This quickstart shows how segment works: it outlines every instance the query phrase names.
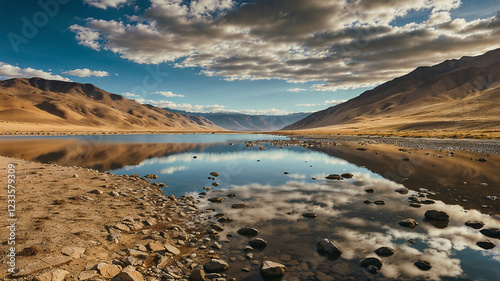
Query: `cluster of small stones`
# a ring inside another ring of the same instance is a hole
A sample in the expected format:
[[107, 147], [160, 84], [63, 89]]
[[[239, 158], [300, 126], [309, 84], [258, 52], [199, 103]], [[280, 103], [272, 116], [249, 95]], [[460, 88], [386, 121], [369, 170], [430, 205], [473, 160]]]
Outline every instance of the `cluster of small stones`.
[[249, 147], [259, 146], [259, 149], [265, 148], [264, 144], [268, 144], [268, 145], [280, 147], [280, 148], [292, 146], [298, 146], [306, 148], [320, 147], [324, 147], [340, 145], [339, 143], [333, 141], [321, 140], [308, 140], [296, 139], [292, 138], [288, 140], [266, 140], [246, 141], [245, 144], [248, 148]]

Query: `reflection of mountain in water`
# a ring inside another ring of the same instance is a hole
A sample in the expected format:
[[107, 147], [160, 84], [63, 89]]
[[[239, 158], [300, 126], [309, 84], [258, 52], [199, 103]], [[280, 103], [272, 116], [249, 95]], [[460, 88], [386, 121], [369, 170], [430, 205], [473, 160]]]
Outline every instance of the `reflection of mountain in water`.
[[150, 158], [164, 156], [176, 153], [197, 150], [202, 150], [209, 146], [209, 144], [186, 143], [164, 143], [160, 144], [152, 143], [141, 143], [137, 144], [123, 143], [105, 143], [80, 140], [17, 140], [14, 145], [9, 145], [9, 142], [3, 142], [0, 148], [0, 155], [25, 159], [31, 161], [36, 161], [48, 163], [56, 163], [60, 165], [65, 165], [76, 166], [95, 169], [101, 171], [106, 171], [121, 168], [128, 165], [138, 165], [145, 160]]
[[[487, 200], [485, 196], [500, 196], [500, 175], [499, 171], [500, 155], [490, 155], [487, 162], [480, 162], [476, 160], [480, 157], [475, 153], [463, 151], [457, 151], [452, 154], [445, 151], [439, 151], [412, 149], [400, 151], [398, 147], [380, 144], [369, 146], [363, 146], [368, 149], [364, 151], [357, 150], [359, 145], [352, 143], [345, 143], [341, 146], [336, 146], [316, 148], [316, 146], [310, 149], [323, 152], [331, 156], [337, 157], [359, 166], [363, 166], [375, 173], [379, 174], [392, 181], [403, 184], [408, 188], [415, 190], [425, 188], [437, 193], [433, 198], [439, 199], [449, 204], [459, 204], [467, 208], [473, 208], [480, 209], [483, 204], [494, 208], [489, 210], [500, 214], [500, 201]], [[480, 183], [488, 183], [486, 187]]]

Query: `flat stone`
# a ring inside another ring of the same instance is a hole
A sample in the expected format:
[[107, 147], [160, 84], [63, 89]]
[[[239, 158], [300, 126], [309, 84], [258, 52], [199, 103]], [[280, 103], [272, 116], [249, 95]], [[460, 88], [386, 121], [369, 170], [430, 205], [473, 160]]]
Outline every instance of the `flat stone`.
[[56, 267], [70, 262], [74, 259], [68, 256], [57, 256], [55, 257], [45, 257], [41, 259], [40, 260], [29, 264], [14, 274], [12, 276], [16, 278], [26, 276], [38, 271], [51, 267]]
[[385, 205], [386, 203], [386, 202], [382, 200], [379, 200], [372, 202], [376, 205]]
[[217, 197], [212, 197], [214, 198], [210, 198], [207, 200], [213, 203], [221, 203], [223, 202], [223, 198]]
[[266, 247], [268, 243], [267, 241], [261, 238], [256, 238], [254, 239], [253, 239], [248, 242], [250, 246], [254, 247], [252, 248], [262, 249]]
[[146, 252], [133, 249], [128, 249], [128, 252], [130, 256], [134, 257], [145, 258], [149, 256], [150, 255]]
[[315, 273], [316, 279], [318, 279], [320, 281], [334, 281], [335, 279], [335, 278], [331, 276], [321, 272], [317, 272]]
[[163, 244], [157, 241], [153, 242], [151, 242], [146, 245], [149, 250], [153, 252], [161, 252], [165, 251], [165, 248]]
[[449, 216], [446, 212], [434, 210], [429, 210], [425, 212], [425, 217], [430, 220], [442, 221], [446, 221], [449, 220]]
[[342, 179], [341, 175], [337, 174], [331, 174], [326, 177], [325, 178], [329, 180], [340, 180]]
[[476, 243], [476, 245], [484, 249], [488, 249], [486, 250], [493, 249], [497, 245], [493, 242], [489, 240], [484, 240], [486, 241], [481, 241]]
[[348, 179], [353, 178], [353, 174], [349, 173], [345, 173], [341, 174], [341, 177], [344, 178]]
[[189, 280], [192, 281], [205, 281], [207, 280], [205, 272], [201, 266], [198, 266], [192, 271]]
[[210, 172], [210, 175], [214, 177], [219, 177], [220, 176], [219, 173], [215, 172]]
[[159, 269], [162, 269], [167, 267], [170, 260], [171, 259], [166, 256], [161, 256], [157, 259], [156, 263], [156, 267]]
[[306, 218], [316, 218], [317, 216], [317, 214], [310, 212], [306, 213], [303, 213], [302, 216]]
[[213, 273], [217, 273], [222, 272], [228, 269], [229, 268], [229, 264], [225, 261], [220, 259], [212, 259], [212, 260], [206, 263], [205, 263], [204, 267], [203, 267], [206, 272]]
[[418, 224], [415, 219], [407, 218], [409, 219], [404, 219], [399, 222], [399, 225], [406, 227], [413, 228], [419, 225]]
[[61, 253], [68, 256], [72, 257], [74, 259], [80, 258], [85, 252], [85, 248], [77, 247], [64, 247], [61, 249]]
[[129, 267], [128, 267], [123, 270], [117, 275], [117, 278], [122, 281], [144, 281], [144, 279], [141, 273], [140, 273], [134, 269]]
[[82, 271], [78, 276], [78, 280], [82, 281], [84, 280], [88, 280], [93, 278], [97, 276], [99, 276], [98, 275], [97, 271], [93, 270], [88, 270], [86, 271]]
[[375, 249], [375, 253], [379, 256], [384, 257], [392, 256], [395, 252], [392, 248], [388, 247], [381, 247], [376, 250]]
[[63, 281], [65, 278], [69, 273], [68, 271], [61, 269], [55, 269], [55, 270], [48, 272], [42, 274], [35, 277], [34, 280], [37, 281]]
[[400, 189], [396, 189], [395, 192], [397, 192], [401, 194], [408, 194], [409, 191], [408, 188], [398, 188]]
[[266, 280], [274, 280], [280, 278], [282, 278], [285, 274], [287, 270], [286, 266], [282, 264], [276, 262], [270, 261], [264, 261], [262, 264], [260, 273], [262, 277]]
[[96, 267], [99, 272], [100, 275], [106, 278], [112, 278], [119, 274], [121, 272], [122, 268], [119, 266], [114, 264], [100, 263]]
[[130, 228], [126, 225], [122, 223], [117, 223], [119, 224], [114, 225], [114, 228], [122, 231], [128, 231], [126, 232], [130, 231]]
[[233, 204], [231, 207], [231, 208], [236, 209], [243, 209], [247, 207], [247, 205], [243, 203], [236, 203], [238, 204]]
[[211, 224], [210, 227], [215, 230], [218, 231], [223, 231], [224, 229], [224, 227], [218, 224]]
[[367, 257], [369, 258], [365, 258], [360, 262], [360, 266], [366, 268], [371, 265], [376, 267], [380, 270], [382, 266], [382, 262], [377, 258], [373, 257]]
[[178, 255], [180, 254], [180, 250], [174, 246], [168, 243], [164, 244], [164, 247], [166, 251], [174, 255]]

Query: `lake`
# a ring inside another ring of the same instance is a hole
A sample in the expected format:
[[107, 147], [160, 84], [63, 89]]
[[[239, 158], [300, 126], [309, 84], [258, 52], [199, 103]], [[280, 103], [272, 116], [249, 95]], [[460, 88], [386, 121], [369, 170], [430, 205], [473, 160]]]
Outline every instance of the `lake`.
[[[264, 258], [287, 265], [286, 280], [364, 280], [375, 277], [404, 280], [497, 280], [500, 275], [500, 250], [498, 239], [485, 237], [479, 230], [466, 226], [464, 222], [477, 220], [485, 223], [484, 228], [500, 228], [499, 200], [491, 200], [500, 195], [499, 155], [489, 155], [486, 163], [476, 160], [485, 156], [463, 151], [442, 151], [410, 149], [378, 144], [348, 143], [331, 146], [311, 145], [307, 148], [299, 146], [287, 146], [285, 141], [275, 146], [265, 142], [250, 146], [246, 141], [271, 140], [288, 140], [282, 136], [248, 134], [206, 135], [181, 134], [177, 135], [131, 135], [40, 137], [0, 137], [0, 155], [15, 157], [34, 161], [92, 168], [117, 174], [155, 174], [159, 177], [152, 181], [168, 185], [163, 190], [167, 195], [200, 197], [199, 207], [208, 210], [203, 219], [213, 223], [219, 219], [214, 214], [225, 213], [224, 230], [219, 233], [223, 246], [219, 253], [231, 262], [227, 275], [242, 280], [262, 280], [257, 269]], [[252, 238], [236, 234], [238, 229], [246, 226], [255, 227], [260, 232], [257, 237], [265, 239], [269, 244], [263, 249], [254, 249], [249, 260], [243, 250]], [[317, 253], [317, 243], [324, 238], [330, 239], [342, 252], [339, 258], [327, 258]], [[360, 266], [362, 259], [376, 256], [382, 263], [379, 273], [373, 273]], [[434, 221], [424, 218], [427, 210], [445, 211], [451, 218], [447, 221]], [[378, 256], [374, 251], [381, 247], [391, 247], [394, 251], [393, 256]], [[337, 180], [324, 179], [330, 174], [350, 173], [354, 177]], [[400, 220], [414, 218], [418, 224], [414, 229], [399, 225]], [[433, 266], [428, 270], [420, 270], [414, 263], [419, 260], [425, 260]], [[475, 243], [490, 240], [497, 246], [486, 251]], [[426, 204], [411, 205], [408, 198], [414, 195]], [[207, 198], [223, 198], [223, 203], [211, 203]], [[406, 195], [395, 191], [405, 187], [410, 189]], [[233, 204], [245, 204], [247, 208], [233, 208]], [[209, 172], [216, 172], [220, 175], [214, 179]]]

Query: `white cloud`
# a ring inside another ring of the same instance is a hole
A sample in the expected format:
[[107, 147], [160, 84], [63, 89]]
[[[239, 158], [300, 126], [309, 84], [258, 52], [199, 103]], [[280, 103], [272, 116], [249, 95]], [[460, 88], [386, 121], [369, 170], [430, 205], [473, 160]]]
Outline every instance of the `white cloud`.
[[296, 104], [296, 106], [305, 107], [321, 106], [324, 105], [334, 105], [342, 103], [348, 101], [346, 100], [326, 100], [325, 102], [321, 103], [310, 103], [300, 104]]
[[[375, 1], [371, 0], [345, 1], [302, 0], [282, 1], [278, 0], [256, 1], [241, 4], [227, 0], [201, 0], [188, 2], [179, 0], [151, 0], [151, 6], [141, 15], [129, 17], [127, 21], [117, 20], [88, 19], [85, 26], [74, 25], [70, 27], [80, 44], [97, 50], [104, 49], [118, 54], [123, 58], [139, 63], [153, 64], [176, 61], [175, 68], [201, 67], [200, 75], [220, 76], [227, 80], [281, 79], [292, 83], [315, 82], [311, 89], [319, 91], [327, 91], [374, 86], [405, 74], [419, 66], [436, 64], [448, 59], [469, 55], [477, 55], [498, 47], [500, 39], [500, 15], [485, 19], [469, 21], [450, 17], [450, 11], [462, 5], [460, 0]], [[400, 26], [393, 24], [413, 11], [427, 13], [428, 21], [416, 21]]]
[[293, 88], [291, 89], [286, 90], [289, 92], [296, 92], [307, 91], [307, 89], [299, 88]]
[[292, 113], [281, 109], [271, 108], [260, 110], [251, 109], [245, 110], [238, 110], [228, 109], [223, 105], [213, 104], [215, 105], [195, 105], [187, 103], [178, 104], [171, 101], [164, 100], [158, 101], [153, 100], [149, 99], [140, 98], [136, 98], [135, 101], [142, 104], [149, 104], [158, 107], [163, 108], [167, 108], [175, 110], [180, 110], [189, 112], [210, 113], [218, 112], [231, 113], [237, 113], [253, 115], [284, 115]]
[[12, 78], [27, 78], [38, 77], [51, 80], [70, 81], [70, 79], [64, 77], [59, 75], [55, 75], [51, 72], [47, 72], [42, 70], [38, 70], [30, 67], [23, 69], [17, 66], [14, 66], [0, 61], [0, 77], [7, 79]]
[[184, 97], [184, 95], [176, 94], [172, 93], [174, 92], [168, 91], [157, 91], [159, 92], [155, 92], [154, 94], [161, 95], [168, 98], [171, 97]]
[[126, 97], [129, 98], [134, 99], [138, 98], [142, 98], [142, 96], [140, 95], [135, 94], [127, 92], [123, 93], [121, 95]]
[[130, 0], [84, 0], [85, 3], [91, 6], [96, 7], [102, 9], [107, 9], [108, 7], [117, 8], [121, 5], [126, 3]]
[[85, 69], [76, 69], [63, 72], [63, 74], [64, 74], [81, 77], [89, 77], [93, 76], [98, 77], [102, 77], [109, 76], [109, 73], [105, 71], [101, 71], [91, 70], [87, 68], [83, 68]]

